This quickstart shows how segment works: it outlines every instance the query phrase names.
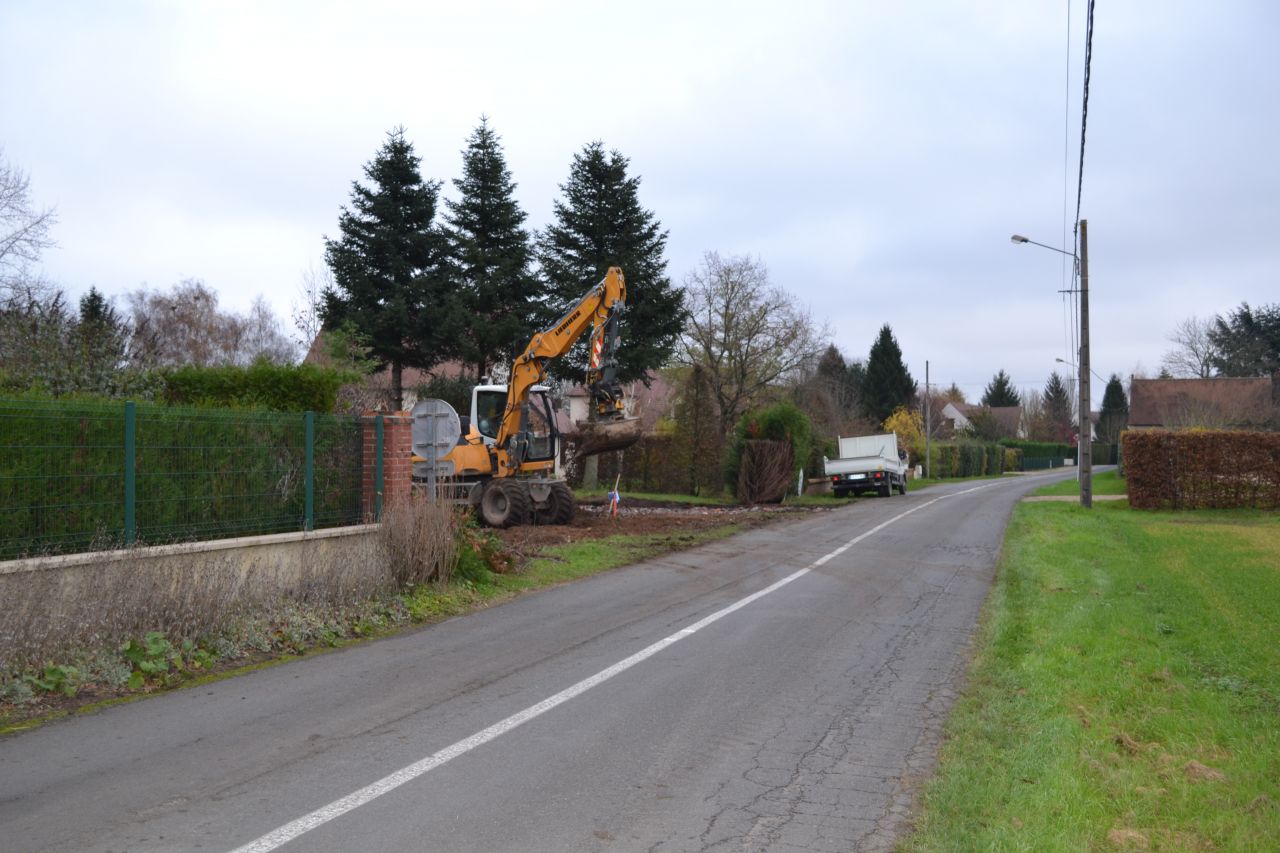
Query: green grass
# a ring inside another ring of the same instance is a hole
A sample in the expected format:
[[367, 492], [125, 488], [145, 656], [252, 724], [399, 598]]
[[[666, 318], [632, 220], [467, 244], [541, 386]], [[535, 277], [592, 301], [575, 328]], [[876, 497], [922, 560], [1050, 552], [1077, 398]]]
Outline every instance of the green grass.
[[1113, 501], [1088, 510], [1062, 503], [1020, 504], [1014, 512], [996, 584], [988, 601], [966, 691], [948, 723], [937, 776], [925, 791], [916, 833], [902, 844], [903, 850], [1087, 850], [1139, 844], [1136, 832], [1154, 849], [1274, 850], [1280, 834], [1280, 652], [1275, 625], [1280, 609], [1280, 515], [1254, 512], [1147, 513]]
[[[1114, 469], [1100, 473], [1094, 474], [1092, 478], [1093, 495], [1122, 495], [1127, 494], [1125, 482]], [[1033, 494], [1038, 495], [1075, 496], [1079, 495], [1079, 484], [1077, 479], [1073, 477], [1036, 490]]]

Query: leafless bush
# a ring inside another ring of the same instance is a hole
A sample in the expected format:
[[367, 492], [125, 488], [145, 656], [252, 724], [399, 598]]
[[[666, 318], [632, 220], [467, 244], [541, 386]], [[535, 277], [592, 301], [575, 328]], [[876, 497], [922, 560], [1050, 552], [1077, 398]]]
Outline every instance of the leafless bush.
[[738, 499], [748, 504], [781, 502], [792, 482], [794, 470], [792, 448], [788, 442], [759, 440], [745, 442], [742, 455], [737, 491]]
[[461, 518], [452, 504], [428, 501], [418, 494], [396, 502], [384, 510], [378, 536], [382, 557], [392, 580], [401, 589], [428, 582], [448, 582], [458, 559], [457, 536]]

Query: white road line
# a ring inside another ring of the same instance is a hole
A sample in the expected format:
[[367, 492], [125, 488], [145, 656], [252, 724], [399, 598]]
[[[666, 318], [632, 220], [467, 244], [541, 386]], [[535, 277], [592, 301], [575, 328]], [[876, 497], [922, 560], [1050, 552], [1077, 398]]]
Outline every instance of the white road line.
[[990, 484], [938, 497], [899, 514], [867, 531], [794, 573], [694, 623], [582, 681], [479, 732], [262, 836], [236, 849], [230, 853], [269, 853], [301, 835], [361, 806], [494, 739], [580, 695], [706, 627], [798, 579], [872, 535], [905, 517], [942, 500], [987, 488]]

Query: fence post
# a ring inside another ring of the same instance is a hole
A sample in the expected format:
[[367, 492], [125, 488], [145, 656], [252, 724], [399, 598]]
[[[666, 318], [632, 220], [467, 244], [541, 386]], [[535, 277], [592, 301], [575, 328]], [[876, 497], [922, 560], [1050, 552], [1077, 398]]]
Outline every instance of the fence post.
[[304, 531], [310, 531], [314, 529], [314, 459], [315, 437], [315, 412], [307, 411], [304, 416], [305, 430], [305, 463], [304, 492], [305, 497], [304, 512]]
[[374, 482], [375, 496], [374, 521], [378, 523], [381, 519], [384, 490], [384, 422], [383, 415], [379, 413], [376, 417], [375, 426], [375, 437], [376, 441], [375, 454], [375, 475]]
[[126, 401], [124, 411], [124, 541], [125, 546], [133, 545], [136, 540], [136, 404], [132, 401]]

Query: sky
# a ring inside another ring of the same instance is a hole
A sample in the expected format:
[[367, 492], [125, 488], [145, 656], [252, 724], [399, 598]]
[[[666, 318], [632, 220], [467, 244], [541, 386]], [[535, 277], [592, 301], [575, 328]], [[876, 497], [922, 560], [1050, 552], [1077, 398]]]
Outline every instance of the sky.
[[[642, 201], [668, 232], [668, 272], [677, 285], [711, 252], [755, 258], [829, 333], [846, 357], [865, 359], [881, 325], [890, 324], [916, 381], [958, 385], [974, 402], [1000, 368], [1023, 390], [1041, 390], [1050, 374], [1076, 359], [1067, 257], [1009, 240], [1012, 234], [1070, 250], [1075, 222], [1085, 44], [1085, 0], [842, 2], [481, 2], [92, 2], [4, 0], [0, 4], [0, 147], [8, 162], [28, 173], [34, 203], [56, 208], [55, 246], [41, 260], [44, 274], [77, 298], [93, 285], [122, 305], [124, 293], [199, 278], [219, 294], [221, 308], [245, 312], [260, 293], [287, 321], [306, 273], [323, 268], [323, 238], [338, 236], [337, 216], [389, 129], [403, 125], [428, 177], [450, 184], [461, 172], [461, 149], [483, 115], [500, 136], [530, 229], [546, 227], [575, 152], [596, 139], [629, 158]], [[1280, 3], [1242, 0], [1102, 0], [1095, 12], [1080, 217], [1088, 221], [1091, 363], [1097, 375], [1155, 374], [1178, 321], [1280, 300], [1280, 59]], [[1104, 383], [1093, 379], [1094, 409]]]

